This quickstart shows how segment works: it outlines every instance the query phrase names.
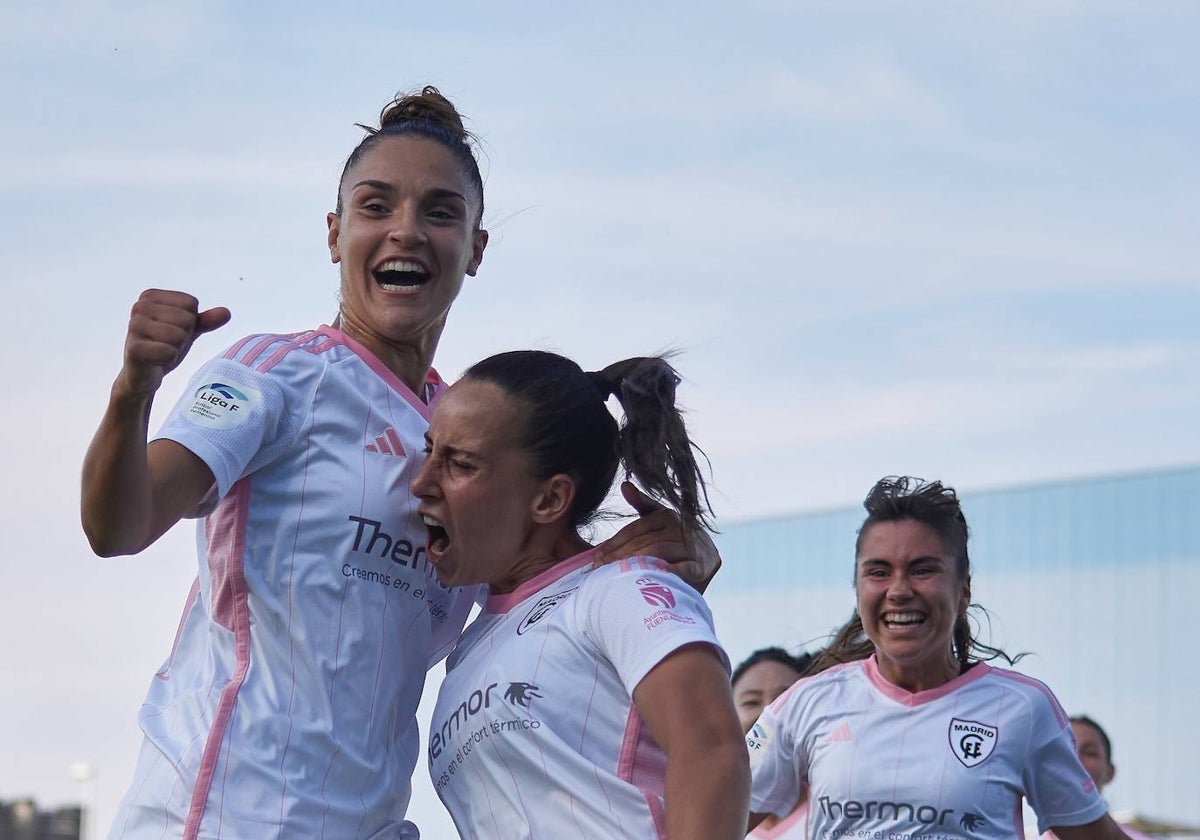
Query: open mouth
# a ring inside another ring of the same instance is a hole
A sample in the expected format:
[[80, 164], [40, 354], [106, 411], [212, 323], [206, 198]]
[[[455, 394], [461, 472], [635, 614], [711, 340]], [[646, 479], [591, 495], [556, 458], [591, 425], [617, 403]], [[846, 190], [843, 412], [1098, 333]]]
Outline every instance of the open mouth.
[[426, 550], [431, 560], [435, 562], [447, 552], [450, 542], [448, 533], [439, 520], [426, 514], [422, 514], [422, 518], [427, 530]]
[[371, 272], [379, 287], [386, 291], [399, 291], [416, 288], [428, 282], [431, 274], [420, 263], [406, 260], [394, 260], [383, 263]]
[[882, 619], [884, 626], [890, 629], [900, 629], [922, 625], [926, 620], [926, 614], [919, 612], [890, 612], [883, 614]]

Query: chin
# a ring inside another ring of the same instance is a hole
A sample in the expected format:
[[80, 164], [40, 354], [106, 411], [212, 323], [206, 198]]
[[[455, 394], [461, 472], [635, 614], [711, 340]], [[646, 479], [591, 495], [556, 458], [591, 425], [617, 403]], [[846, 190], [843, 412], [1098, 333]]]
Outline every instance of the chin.
[[452, 570], [448, 569], [441, 565], [434, 566], [436, 579], [444, 586], [457, 586], [462, 584], [454, 580], [454, 575]]

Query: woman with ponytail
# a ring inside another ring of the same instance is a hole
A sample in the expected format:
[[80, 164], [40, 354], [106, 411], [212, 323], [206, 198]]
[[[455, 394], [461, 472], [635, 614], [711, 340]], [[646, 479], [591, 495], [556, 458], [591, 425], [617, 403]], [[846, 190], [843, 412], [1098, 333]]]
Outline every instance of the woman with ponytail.
[[[430, 86], [390, 102], [345, 163], [327, 222], [329, 257], [340, 268], [339, 307], [330, 327], [246, 336], [201, 367], [153, 440], [147, 422], [162, 379], [182, 361], [197, 336], [224, 326], [231, 314], [223, 306], [203, 310], [189, 293], [151, 289], [140, 295], [127, 326], [123, 364], [83, 467], [82, 520], [93, 550], [104, 556], [139, 553], [183, 517], [200, 518], [198, 572], [168, 659], [152, 681], [138, 719], [144, 736], [135, 776], [109, 835], [113, 840], [416, 837], [416, 828], [404, 818], [420, 748], [416, 715], [426, 671], [455, 645], [478, 591], [441, 585], [426, 555], [425, 535], [408, 488], [418, 468], [432, 406], [445, 386], [431, 365], [449, 313], [466, 277], [476, 275], [486, 249], [483, 185], [470, 134], [450, 100]], [[638, 496], [643, 516], [612, 538], [609, 557], [620, 558], [649, 541], [699, 582], [720, 564], [710, 541], [682, 542], [678, 517]], [[281, 296], [296, 279], [278, 278]]]
[[[678, 377], [662, 358], [629, 359], [594, 374], [551, 352], [521, 351], [494, 356], [471, 367], [438, 404], [427, 438], [427, 461], [412, 485], [428, 532], [428, 557], [443, 585], [485, 584], [489, 590], [482, 612], [451, 655], [430, 730], [429, 759], [432, 780], [463, 838], [583, 837], [730, 840], [744, 836], [749, 771], [744, 743], [729, 685], [729, 663], [714, 634], [711, 615], [700, 595], [663, 569], [660, 559], [644, 555], [595, 568], [595, 551], [580, 531], [598, 512], [620, 468], [680, 514], [685, 534], [700, 535], [707, 524], [708, 508], [704, 482], [674, 398]], [[626, 415], [620, 427], [605, 403], [614, 395]]]
[[810, 803], [809, 838], [922, 837], [969, 840], [1014, 840], [1023, 836], [1021, 801], [1027, 798], [1043, 831], [1050, 829], [1062, 840], [1122, 840], [1123, 836], [1076, 755], [1069, 720], [1046, 685], [1016, 672], [989, 666], [985, 660], [1009, 657], [975, 639], [966, 614], [971, 600], [971, 568], [967, 551], [968, 527], [954, 490], [936, 482], [890, 477], [877, 482], [863, 503], [868, 514], [858, 533], [854, 579], [857, 611], [808, 673], [766, 709], [747, 737], [753, 771], [751, 828], [771, 813], [783, 815], [806, 784]]

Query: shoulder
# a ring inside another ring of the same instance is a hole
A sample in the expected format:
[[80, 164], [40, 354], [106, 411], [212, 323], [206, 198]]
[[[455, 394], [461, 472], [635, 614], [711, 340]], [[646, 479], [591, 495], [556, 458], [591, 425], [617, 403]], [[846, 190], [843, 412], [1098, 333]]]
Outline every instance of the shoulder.
[[984, 667], [988, 669], [977, 682], [978, 688], [994, 693], [1003, 693], [1020, 700], [1027, 711], [1035, 720], [1052, 720], [1060, 729], [1069, 726], [1069, 718], [1051, 689], [1044, 683], [1037, 679], [1013, 670], [993, 667], [983, 664], [975, 667]]
[[833, 666], [817, 674], [799, 679], [794, 683], [768, 706], [776, 715], [786, 708], [799, 709], [817, 702], [831, 695], [836, 695], [869, 684], [864, 675], [864, 661], [853, 661]]
[[651, 607], [671, 608], [680, 603], [704, 604], [703, 596], [672, 571], [666, 561], [650, 556], [638, 556], [610, 563], [595, 569], [586, 570], [581, 579], [581, 593], [590, 596], [599, 596], [603, 593], [626, 592], [630, 597], [639, 598]]
[[230, 346], [213, 361], [225, 361], [261, 373], [267, 373], [282, 364], [311, 364], [324, 362], [344, 343], [339, 339], [340, 333], [328, 327], [293, 333], [258, 333], [245, 336]]
[[1003, 691], [1026, 698], [1031, 705], [1058, 707], [1058, 701], [1052, 690], [1044, 683], [1037, 679], [1013, 670], [988, 666], [983, 667], [988, 667], [988, 671], [979, 680], [980, 685], [996, 691]]

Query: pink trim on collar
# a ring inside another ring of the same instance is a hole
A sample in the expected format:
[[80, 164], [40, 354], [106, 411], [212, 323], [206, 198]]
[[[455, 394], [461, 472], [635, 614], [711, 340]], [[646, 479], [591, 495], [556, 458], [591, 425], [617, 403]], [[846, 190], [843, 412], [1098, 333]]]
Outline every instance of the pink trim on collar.
[[881, 693], [898, 703], [911, 707], [918, 706], [939, 699], [980, 678], [993, 669], [984, 662], [977, 662], [965, 673], [936, 688], [916, 693], [912, 693], [887, 681], [879, 672], [876, 655], [872, 654], [863, 664], [864, 671], [871, 682]]
[[[418, 412], [427, 421], [431, 419], [436, 398], [443, 389], [443, 383], [436, 371], [431, 369], [428, 374], [424, 388], [425, 395], [417, 395], [403, 382], [373, 353], [363, 345], [338, 328], [322, 325], [317, 332], [335, 342], [342, 343], [363, 360], [373, 372], [386, 382]], [[428, 404], [422, 397], [426, 395], [432, 396]]]
[[591, 563], [596, 552], [594, 547], [558, 563], [534, 577], [522, 583], [510, 593], [488, 594], [484, 608], [488, 612], [494, 614], [505, 613], [538, 591], [551, 585], [571, 572]]

